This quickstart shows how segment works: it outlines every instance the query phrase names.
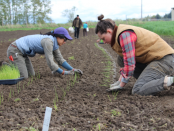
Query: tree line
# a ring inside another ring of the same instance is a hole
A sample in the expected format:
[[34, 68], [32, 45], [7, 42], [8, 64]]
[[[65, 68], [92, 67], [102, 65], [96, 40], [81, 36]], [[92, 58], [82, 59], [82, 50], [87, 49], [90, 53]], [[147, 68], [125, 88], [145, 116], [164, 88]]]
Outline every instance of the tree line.
[[0, 25], [4, 25], [11, 24], [9, 25], [24, 24], [35, 24], [39, 23], [43, 24], [48, 22], [51, 23], [52, 21], [52, 19], [47, 15], [51, 13], [51, 1], [49, 0], [0, 0]]
[[163, 16], [162, 16], [158, 14], [152, 16], [148, 16], [143, 19], [171, 19], [171, 13], [172, 12], [168, 13]]

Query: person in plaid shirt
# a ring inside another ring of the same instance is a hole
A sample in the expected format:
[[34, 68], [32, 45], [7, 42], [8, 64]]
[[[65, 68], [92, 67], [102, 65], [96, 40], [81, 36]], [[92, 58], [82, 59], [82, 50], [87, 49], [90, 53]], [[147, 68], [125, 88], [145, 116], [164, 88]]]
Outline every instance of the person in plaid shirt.
[[106, 91], [111, 91], [123, 89], [125, 85], [129, 82], [129, 80], [133, 75], [137, 80], [134, 85], [132, 90], [132, 94], [147, 95], [153, 95], [160, 91], [165, 90], [169, 90], [171, 86], [174, 82], [174, 77], [172, 77], [174, 69], [174, 50], [158, 35], [152, 32], [142, 28], [134, 26], [122, 24], [118, 26], [112, 23], [115, 23], [111, 19], [107, 19], [103, 20], [104, 16], [100, 15], [98, 18], [99, 22], [98, 22], [96, 27], [95, 32], [101, 40], [102, 39], [105, 43], [110, 44], [112, 48], [118, 55], [117, 62], [120, 67], [122, 67], [120, 70], [120, 75], [119, 80], [109, 86], [111, 87]]

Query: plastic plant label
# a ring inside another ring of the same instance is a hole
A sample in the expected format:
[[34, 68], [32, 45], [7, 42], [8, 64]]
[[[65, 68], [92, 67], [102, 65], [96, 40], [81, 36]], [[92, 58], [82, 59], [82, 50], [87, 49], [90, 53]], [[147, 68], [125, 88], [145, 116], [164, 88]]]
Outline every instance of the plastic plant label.
[[43, 128], [42, 131], [48, 131], [49, 130], [49, 126], [51, 118], [52, 108], [48, 107], [46, 107], [45, 115], [43, 124]]

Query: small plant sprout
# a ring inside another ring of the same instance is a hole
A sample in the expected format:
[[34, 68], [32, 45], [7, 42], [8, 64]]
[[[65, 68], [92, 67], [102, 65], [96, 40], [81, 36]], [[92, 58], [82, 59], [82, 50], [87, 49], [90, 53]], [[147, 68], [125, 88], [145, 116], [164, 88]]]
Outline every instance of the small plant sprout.
[[73, 83], [73, 87], [76, 81], [77, 75], [77, 74], [76, 72], [75, 74]]
[[40, 79], [39, 67], [38, 70], [37, 78]]
[[95, 97], [96, 95], [96, 93], [92, 95]]
[[58, 103], [58, 97], [55, 86], [54, 85], [55, 91], [55, 101], [56, 99]]
[[22, 99], [18, 98], [17, 98], [13, 101], [18, 102]]
[[10, 91], [8, 100], [8, 102], [11, 97], [11, 88]]
[[75, 60], [74, 56], [70, 56], [72, 57], [68, 57], [69, 60]]
[[109, 101], [111, 102], [110, 96], [108, 94]]
[[73, 129], [74, 131], [78, 131], [74, 128]]
[[53, 100], [54, 106], [54, 108], [57, 112], [58, 110], [58, 108], [56, 104], [56, 100], [57, 99]]
[[111, 110], [112, 117], [113, 116], [121, 116], [121, 112], [115, 110]]
[[24, 83], [23, 85], [23, 90], [24, 88]]
[[39, 101], [39, 94], [38, 97], [32, 100], [35, 101]]
[[22, 82], [19, 82], [18, 87], [19, 91], [21, 91], [20, 84]]
[[29, 128], [27, 127], [23, 127], [23, 129], [25, 129], [29, 131], [39, 131], [39, 130], [34, 128], [33, 125], [34, 127], [35, 121]]
[[115, 91], [114, 100], [118, 99], [117, 98], [117, 96], [119, 91], [117, 91], [116, 93]]
[[2, 97], [0, 92], [0, 106], [2, 102]]
[[31, 85], [33, 81], [33, 75], [31, 78]]
[[61, 99], [65, 98], [66, 94], [66, 90], [65, 90], [60, 87], [63, 93], [63, 98]]
[[98, 130], [100, 131], [101, 129], [100, 124], [98, 124]]

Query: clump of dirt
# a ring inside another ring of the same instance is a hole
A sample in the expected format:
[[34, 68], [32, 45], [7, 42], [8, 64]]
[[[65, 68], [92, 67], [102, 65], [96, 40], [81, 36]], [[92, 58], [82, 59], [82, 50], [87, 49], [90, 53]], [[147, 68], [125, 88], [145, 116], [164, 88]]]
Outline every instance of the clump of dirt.
[[[37, 76], [26, 79], [20, 82], [16, 85], [0, 85], [0, 96], [1, 100], [0, 111], [0, 130], [22, 130], [24, 126], [28, 128], [32, 127], [41, 131], [45, 113], [45, 108], [49, 107], [53, 108], [50, 125], [50, 131], [58, 130], [63, 131], [70, 131], [74, 130], [81, 131], [87, 131], [91, 130], [95, 131], [99, 130], [103, 131], [120, 130], [124, 131], [133, 130], [150, 130], [155, 131], [174, 130], [174, 115], [173, 106], [174, 98], [173, 100], [174, 91], [173, 89], [169, 91], [164, 91], [155, 96], [140, 96], [131, 94], [132, 87], [136, 80], [133, 77], [122, 91], [110, 93], [106, 91], [110, 84], [117, 80], [119, 75], [119, 67], [116, 65], [116, 71], [117, 73], [113, 79], [113, 70], [109, 70], [110, 74], [109, 77], [105, 69], [108, 67], [108, 63], [111, 59], [98, 48], [95, 45], [97, 38], [96, 34], [94, 34], [94, 29], [90, 29], [87, 37], [82, 37], [82, 30], [80, 33], [80, 38], [72, 41], [68, 41], [65, 45], [61, 46], [60, 50], [63, 56], [72, 67], [80, 69], [85, 73], [82, 75], [72, 76], [52, 75], [50, 70], [46, 63], [45, 55], [37, 55], [31, 59], [33, 65]], [[0, 38], [2, 41], [0, 44], [0, 60], [7, 61], [6, 51], [10, 43], [9, 39], [13, 40], [26, 35], [43, 33], [50, 31], [51, 30], [39, 30], [35, 31], [22, 31], [0, 32]], [[101, 44], [101, 46], [109, 52], [115, 62], [116, 63], [117, 55], [109, 45]], [[69, 59], [70, 57], [74, 57], [74, 59]]]

